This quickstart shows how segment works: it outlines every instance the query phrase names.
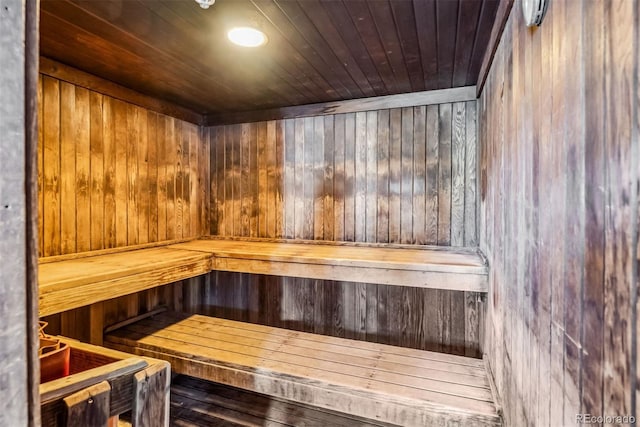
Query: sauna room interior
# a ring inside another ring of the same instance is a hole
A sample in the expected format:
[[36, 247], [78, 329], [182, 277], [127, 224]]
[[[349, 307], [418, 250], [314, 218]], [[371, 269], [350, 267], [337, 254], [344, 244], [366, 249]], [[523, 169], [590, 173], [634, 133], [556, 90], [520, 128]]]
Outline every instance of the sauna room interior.
[[636, 425], [640, 396], [640, 354], [638, 303], [640, 1], [623, 0], [0, 0], [0, 273], [0, 426], [515, 426]]

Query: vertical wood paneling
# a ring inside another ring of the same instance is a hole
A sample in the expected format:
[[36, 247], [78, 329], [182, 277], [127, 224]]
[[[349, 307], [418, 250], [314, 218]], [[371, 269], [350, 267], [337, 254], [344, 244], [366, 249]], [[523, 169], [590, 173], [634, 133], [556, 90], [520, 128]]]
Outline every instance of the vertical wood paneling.
[[105, 247], [104, 225], [104, 159], [105, 149], [103, 127], [103, 95], [91, 92], [90, 97], [90, 172], [90, 205], [91, 219], [90, 249], [95, 250], [100, 249]]
[[[324, 161], [323, 165], [324, 173], [323, 192], [324, 196], [323, 205], [324, 211], [323, 220], [324, 224], [323, 231], [323, 240], [334, 240], [334, 226], [335, 222], [334, 211], [335, 187], [334, 183], [335, 175], [335, 164], [334, 155], [335, 157], [334, 116], [324, 116]], [[284, 140], [278, 142], [284, 143]]]
[[401, 109], [390, 109], [389, 140], [389, 243], [400, 243], [401, 212], [401, 152], [402, 122], [402, 113]]
[[377, 156], [378, 142], [377, 138], [378, 126], [378, 111], [367, 112], [366, 145], [366, 194], [365, 223], [366, 230], [365, 233], [365, 240], [369, 242], [373, 242], [377, 241], [377, 198], [378, 194], [377, 187]]
[[148, 222], [149, 230], [148, 241], [153, 242], [160, 240], [158, 231], [159, 225], [159, 201], [158, 176], [158, 114], [150, 111], [147, 114], [147, 129], [148, 143], [147, 148], [148, 180], [148, 191], [149, 215]]
[[320, 116], [314, 117], [313, 124], [313, 179], [312, 183], [313, 187], [313, 239], [320, 240], [324, 239], [324, 204], [325, 200], [324, 183], [325, 169], [324, 164], [324, 138], [325, 134], [324, 129], [324, 118]]
[[413, 161], [414, 125], [413, 108], [409, 107], [401, 109], [402, 120], [401, 127], [401, 140], [400, 191], [401, 195], [400, 212], [400, 243], [409, 244], [414, 243], [412, 206], [415, 200], [413, 198], [413, 186], [414, 176]]
[[267, 143], [266, 154], [266, 173], [267, 183], [266, 187], [272, 191], [267, 191], [266, 210], [266, 231], [264, 237], [274, 238], [276, 234], [276, 200], [279, 193], [276, 181], [277, 154], [276, 153], [277, 144], [276, 125], [275, 121], [269, 121], [267, 124], [267, 130], [266, 139]]
[[60, 82], [60, 178], [61, 232], [61, 253], [72, 253], [76, 251], [76, 203], [75, 184], [76, 160], [75, 125], [74, 121], [75, 115], [75, 86], [65, 82]]
[[[506, 425], [568, 425], [576, 423], [576, 413], [596, 415], [637, 414], [637, 337], [637, 303], [638, 143], [638, 58], [639, 11], [636, 3], [622, 0], [615, 2], [552, 2], [541, 27], [532, 31], [524, 28], [519, 2], [514, 5], [478, 106], [480, 158], [480, 246], [491, 264], [486, 347], [504, 407]], [[476, 185], [466, 182], [465, 191], [470, 192]]]
[[[211, 188], [218, 188], [218, 194], [213, 198], [212, 217], [218, 235], [252, 237], [301, 238], [321, 240], [386, 242], [472, 246], [477, 242], [476, 229], [476, 116], [475, 101], [435, 106], [405, 108], [223, 126], [211, 129], [211, 145], [217, 147], [217, 169], [211, 176]], [[283, 225], [277, 233], [277, 218], [282, 218]], [[282, 164], [277, 158], [282, 152]]]
[[157, 195], [158, 203], [158, 240], [167, 240], [167, 209], [168, 205], [167, 200], [168, 191], [167, 184], [167, 169], [166, 162], [167, 154], [166, 150], [167, 140], [166, 135], [167, 117], [162, 115], [158, 115], [157, 120], [157, 153], [158, 175], [158, 191]]
[[425, 243], [435, 245], [438, 241], [438, 225], [439, 205], [438, 201], [439, 181], [439, 105], [429, 105], [426, 109], [426, 170], [425, 207]]
[[344, 230], [344, 241], [355, 241], [355, 218], [356, 214], [355, 207], [356, 196], [355, 175], [355, 153], [356, 121], [355, 113], [347, 113], [345, 118], [344, 137]]
[[[134, 106], [101, 94], [42, 75], [40, 80], [42, 89], [39, 99], [42, 122], [38, 155], [41, 162], [40, 181], [41, 219], [39, 223], [39, 233], [41, 237], [40, 256], [48, 256], [165, 240], [177, 237], [200, 236], [198, 214], [207, 201], [197, 194], [197, 180], [205, 163], [199, 157], [208, 157], [208, 145], [202, 144], [197, 126]], [[211, 179], [207, 170], [207, 183]]]
[[376, 241], [382, 243], [387, 243], [389, 240], [389, 164], [390, 110], [378, 110], [377, 149], [377, 183], [376, 187], [377, 197], [376, 204], [377, 202], [377, 234]]
[[418, 107], [414, 109], [413, 152], [412, 158], [413, 162], [413, 195], [412, 210], [413, 228], [412, 235], [415, 244], [426, 244], [426, 239], [425, 232], [426, 228], [425, 224], [426, 206], [426, 149], [427, 145], [426, 134], [426, 107]]
[[355, 132], [355, 160], [354, 164], [355, 176], [355, 199], [354, 203], [355, 231], [354, 235], [355, 241], [366, 241], [366, 190], [367, 150], [367, 113], [363, 112], [356, 113]]
[[60, 150], [60, 86], [59, 81], [48, 77], [43, 77], [43, 95], [41, 99], [43, 106], [43, 144], [42, 148], [44, 168], [43, 175], [43, 212], [43, 229], [38, 231], [44, 236], [42, 256], [59, 255], [61, 252], [60, 209], [60, 165], [61, 161]]
[[[226, 194], [213, 199], [212, 212], [218, 235], [380, 242], [455, 245], [476, 245], [476, 183], [475, 102], [469, 102], [261, 122], [211, 128], [211, 144], [220, 147], [239, 147], [239, 161], [225, 152], [226, 162], [217, 161], [217, 171], [211, 173], [211, 187], [235, 192], [232, 182], [241, 177], [241, 196]], [[219, 299], [203, 301], [210, 314], [250, 319], [262, 323], [379, 342], [478, 356], [481, 352], [479, 315], [483, 305], [476, 294], [433, 290], [427, 291], [362, 284], [214, 273], [210, 277], [212, 290], [202, 294], [218, 295]], [[254, 167], [245, 160], [248, 145], [257, 156]], [[241, 197], [241, 213], [232, 214], [237, 197]], [[279, 214], [284, 222], [282, 229], [272, 225]], [[256, 233], [245, 225], [260, 224]], [[263, 301], [258, 310], [248, 304]], [[282, 211], [274, 215], [272, 211], [277, 204]], [[254, 201], [245, 192], [255, 192]], [[280, 151], [283, 157], [280, 164], [277, 158]]]
[[[295, 234], [295, 144], [285, 142], [292, 141], [295, 137], [295, 123], [293, 119], [284, 120], [284, 139], [283, 143], [284, 147], [284, 167], [283, 197], [284, 219], [285, 224], [283, 237], [289, 238], [293, 238]], [[224, 170], [215, 175], [219, 181], [224, 179]]]
[[[340, 241], [345, 240], [344, 224], [345, 204], [345, 134], [346, 118], [344, 114], [337, 114], [334, 120], [334, 145], [335, 149], [334, 160], [334, 239]], [[285, 140], [285, 145], [293, 145], [290, 141], [288, 144]]]
[[103, 167], [104, 173], [104, 248], [111, 248], [116, 246], [116, 221], [115, 182], [116, 150], [115, 139], [115, 130], [114, 121], [115, 117], [114, 102], [112, 98], [104, 96], [103, 99], [103, 131], [104, 153]]
[[76, 251], [81, 252], [91, 250], [91, 224], [90, 201], [90, 126], [91, 122], [90, 117], [90, 93], [87, 89], [81, 88], [76, 88], [75, 95], [75, 110], [74, 114], [75, 118], [78, 122], [75, 127], [75, 133], [74, 137], [76, 148], [76, 155], [75, 162], [76, 166], [75, 183], [76, 207]]

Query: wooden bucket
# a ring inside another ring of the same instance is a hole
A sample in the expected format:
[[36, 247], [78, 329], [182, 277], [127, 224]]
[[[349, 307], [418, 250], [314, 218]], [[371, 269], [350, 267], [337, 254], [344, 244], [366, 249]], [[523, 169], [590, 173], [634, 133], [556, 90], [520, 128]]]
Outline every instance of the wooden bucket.
[[66, 344], [55, 338], [48, 336], [43, 332], [47, 324], [46, 322], [40, 322], [40, 344], [39, 348], [40, 370], [40, 383], [43, 383], [64, 377], [69, 375], [70, 367], [70, 347]]

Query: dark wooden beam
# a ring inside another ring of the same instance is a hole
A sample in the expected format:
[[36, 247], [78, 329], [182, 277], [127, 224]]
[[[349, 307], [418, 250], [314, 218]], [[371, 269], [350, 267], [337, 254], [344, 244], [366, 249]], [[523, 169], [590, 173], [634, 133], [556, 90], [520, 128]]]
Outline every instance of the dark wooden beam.
[[206, 116], [205, 125], [211, 126], [229, 124], [254, 122], [270, 120], [304, 117], [357, 112], [385, 109], [468, 101], [476, 99], [476, 86], [467, 86], [465, 87], [383, 96], [296, 106], [253, 111], [212, 114]]
[[503, 32], [514, 3], [514, 0], [501, 0], [499, 5], [489, 41], [479, 73], [476, 86], [477, 90], [476, 95], [479, 97], [482, 91], [490, 68], [501, 38]]
[[199, 125], [203, 125], [203, 116], [198, 113], [184, 107], [148, 96], [96, 76], [66, 65], [45, 57], [40, 57], [40, 73], [118, 99], [153, 111]]

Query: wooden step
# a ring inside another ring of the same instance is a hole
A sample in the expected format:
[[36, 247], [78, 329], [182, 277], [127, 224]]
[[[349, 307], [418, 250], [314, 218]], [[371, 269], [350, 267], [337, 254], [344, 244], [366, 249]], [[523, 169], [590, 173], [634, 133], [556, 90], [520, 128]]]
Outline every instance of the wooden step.
[[39, 316], [46, 316], [155, 287], [207, 273], [211, 270], [211, 256], [200, 252], [164, 247], [137, 249], [77, 258], [63, 258], [52, 262], [42, 259], [39, 266]]
[[212, 265], [213, 270], [330, 280], [465, 291], [488, 292], [488, 268], [484, 258], [477, 248], [462, 248], [429, 246], [335, 242], [273, 240], [265, 239], [230, 239], [211, 238], [196, 240], [169, 246], [173, 248], [206, 252], [213, 256]]
[[278, 241], [263, 239], [220, 239], [210, 238], [152, 247], [134, 247], [42, 258], [39, 264], [39, 316], [46, 316], [204, 274], [214, 270], [366, 283], [466, 291], [487, 292], [488, 266], [477, 248], [432, 247], [409, 245], [316, 242], [312, 241]]
[[204, 316], [163, 313], [111, 332], [105, 338], [105, 345], [135, 354], [163, 359], [172, 363], [172, 371], [291, 401], [391, 424], [424, 426], [457, 423], [461, 425], [501, 425], [501, 420], [491, 384], [483, 360], [312, 334]]

